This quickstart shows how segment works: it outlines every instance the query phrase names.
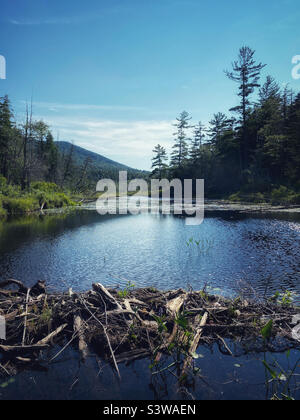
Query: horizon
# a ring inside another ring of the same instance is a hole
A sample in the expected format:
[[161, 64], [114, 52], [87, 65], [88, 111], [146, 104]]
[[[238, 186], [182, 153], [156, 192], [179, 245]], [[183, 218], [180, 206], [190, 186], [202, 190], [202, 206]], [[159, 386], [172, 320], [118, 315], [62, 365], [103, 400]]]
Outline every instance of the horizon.
[[25, 3], [19, 0], [10, 5], [0, 0], [2, 6], [0, 55], [5, 56], [7, 69], [5, 80], [0, 80], [0, 97], [7, 93], [15, 110], [17, 122], [23, 119], [26, 102], [33, 101], [34, 118], [43, 120], [50, 125], [55, 137], [62, 141], [67, 141], [110, 159], [133, 168], [150, 170], [153, 147], [160, 142], [170, 153], [173, 142], [173, 122], [181, 111], [187, 110], [193, 118], [193, 124], [202, 121], [206, 126], [213, 114], [220, 111], [230, 115], [229, 109], [237, 104], [236, 92], [238, 87], [226, 78], [223, 69], [229, 69], [241, 46], [248, 45], [256, 51], [255, 56], [258, 62], [266, 63], [267, 67], [263, 70], [261, 82], [270, 73], [282, 87], [285, 83], [298, 92], [300, 81], [292, 78], [292, 58], [300, 54], [299, 43], [300, 28], [298, 24], [300, 13], [297, 0], [266, 1], [257, 7], [247, 0], [240, 9], [238, 0], [232, 0], [229, 5], [219, 1], [209, 4], [195, 0], [169, 0], [159, 1], [129, 0], [125, 3], [119, 0], [103, 1], [90, 1], [88, 6], [79, 1], [51, 2], [32, 0]]

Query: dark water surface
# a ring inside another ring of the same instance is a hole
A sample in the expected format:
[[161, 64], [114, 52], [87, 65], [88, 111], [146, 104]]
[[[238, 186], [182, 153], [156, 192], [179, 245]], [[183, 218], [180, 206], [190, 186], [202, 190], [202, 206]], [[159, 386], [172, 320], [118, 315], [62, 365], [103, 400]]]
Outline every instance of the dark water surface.
[[[81, 210], [69, 213], [10, 220], [0, 225], [0, 278], [15, 277], [30, 286], [38, 280], [45, 280], [53, 289], [60, 290], [72, 287], [76, 290], [88, 289], [93, 282], [124, 286], [129, 280], [137, 286], [153, 286], [163, 289], [186, 287], [190, 285], [196, 290], [207, 284], [213, 292], [234, 295], [246, 287], [248, 293], [260, 297], [271, 294], [278, 290], [291, 290], [297, 295], [300, 291], [300, 220], [294, 215], [254, 217], [230, 213], [208, 214], [201, 226], [185, 226], [184, 219], [172, 216], [143, 214], [135, 216], [101, 216], [91, 210]], [[199, 359], [194, 360], [200, 374], [188, 389], [188, 393], [183, 393], [175, 376], [167, 371], [157, 375], [149, 370], [150, 359], [139, 360], [128, 366], [120, 365], [122, 379], [120, 383], [109, 365], [92, 353], [84, 365], [80, 364], [78, 352], [70, 345], [52, 365], [45, 363], [42, 370], [25, 371], [8, 381], [0, 377], [0, 399], [176, 399], [180, 398], [213, 399], [262, 399], [269, 398], [276, 393], [281, 397], [290, 393], [296, 399], [300, 398], [299, 376], [293, 377], [290, 384], [283, 374], [282, 381], [271, 381], [262, 362], [264, 355], [253, 352], [245, 355], [240, 351], [238, 357], [224, 356], [216, 346], [209, 348], [202, 346], [198, 348]], [[267, 354], [268, 361], [274, 370], [279, 371], [278, 365], [286, 372], [296, 366], [296, 375], [300, 369], [299, 352]], [[241, 344], [227, 342], [233, 351]], [[52, 355], [59, 349], [50, 349]], [[51, 355], [44, 355], [46, 361]]]
[[[80, 399], [113, 400], [172, 400], [176, 399], [219, 400], [262, 400], [269, 399], [276, 395], [280, 398], [287, 395], [295, 399], [300, 399], [299, 376], [299, 352], [281, 353], [265, 354], [268, 365], [278, 374], [282, 373], [281, 380], [272, 381], [269, 373], [264, 367], [262, 361], [265, 355], [253, 353], [237, 357], [225, 356], [219, 352], [216, 344], [211, 349], [201, 346], [197, 350], [199, 357], [195, 362], [198, 372], [185, 390], [175, 376], [178, 372], [173, 368], [157, 374], [157, 368], [150, 370], [151, 361], [147, 359], [137, 360], [129, 365], [119, 364], [121, 380], [119, 380], [111, 366], [93, 354], [82, 364], [79, 359], [78, 352], [69, 346], [60, 357], [52, 364], [45, 363], [43, 369], [24, 371], [9, 381], [0, 379], [0, 400], [18, 399], [22, 400], [39, 399], [69, 399], [76, 400]], [[229, 346], [233, 349], [239, 345], [228, 342]], [[173, 360], [165, 361], [164, 366], [168, 366]], [[55, 354], [58, 349], [51, 349], [51, 355]], [[296, 377], [288, 375], [292, 370]], [[282, 370], [278, 368], [279, 364]]]
[[286, 214], [283, 218], [266, 216], [258, 218], [226, 213], [212, 217], [207, 215], [201, 226], [186, 226], [184, 219], [178, 217], [148, 214], [116, 216], [101, 216], [90, 210], [80, 210], [68, 214], [45, 216], [13, 220], [0, 226], [0, 279], [11, 277], [21, 280], [30, 286], [38, 280], [44, 280], [55, 289], [60, 290], [71, 286], [75, 290], [89, 289], [92, 282], [101, 282], [106, 285], [124, 285], [128, 281], [133, 282], [137, 287], [150, 285], [162, 289], [185, 287], [189, 285], [198, 290], [206, 284], [217, 293], [232, 294], [238, 293], [241, 287], [249, 286], [260, 296], [285, 289], [300, 293], [300, 219], [295, 216]]

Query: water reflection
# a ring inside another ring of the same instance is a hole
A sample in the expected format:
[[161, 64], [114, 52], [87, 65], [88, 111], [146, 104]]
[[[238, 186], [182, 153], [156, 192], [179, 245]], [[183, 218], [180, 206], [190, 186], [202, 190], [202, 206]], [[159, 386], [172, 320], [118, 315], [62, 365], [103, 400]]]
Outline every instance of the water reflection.
[[143, 214], [135, 216], [129, 215], [101, 216], [93, 210], [80, 210], [69, 213], [56, 214], [15, 219], [0, 225], [0, 278], [14, 277], [20, 279], [29, 285], [40, 279], [46, 280], [48, 284], [57, 289], [64, 289], [71, 286], [79, 290], [89, 288], [92, 282], [99, 281], [107, 285], [124, 284], [129, 280], [139, 286], [151, 285], [163, 289], [191, 286], [195, 289], [201, 289], [206, 283], [210, 289], [227, 294], [234, 294], [247, 285], [248, 289], [260, 296], [284, 289], [289, 289], [300, 293], [300, 222], [291, 215], [255, 218], [244, 214], [228, 213], [209, 213], [201, 226], [186, 226], [184, 219], [170, 215], [159, 215]]
[[[0, 387], [0, 399], [8, 400], [45, 399], [74, 399], [133, 400], [152, 399], [156, 400], [189, 399], [205, 400], [270, 399], [274, 394], [274, 389], [271, 382], [266, 381], [266, 372], [262, 364], [263, 354], [250, 353], [237, 358], [222, 355], [216, 344], [212, 347], [200, 346], [197, 351], [200, 356], [195, 362], [198, 372], [193, 381], [183, 387], [179, 382], [176, 373], [165, 370], [159, 374], [154, 374], [149, 368], [152, 360], [146, 359], [138, 360], [128, 365], [120, 364], [121, 381], [120, 382], [110, 364], [94, 355], [90, 356], [83, 365], [79, 362], [80, 356], [72, 347], [68, 347], [55, 363], [46, 365], [44, 369], [25, 371], [20, 373], [4, 387]], [[292, 368], [299, 358], [299, 352], [292, 350], [287, 358], [287, 353], [266, 354], [267, 360], [275, 360], [286, 373]], [[294, 373], [297, 375], [290, 380], [288, 393], [295, 399], [300, 399], [299, 380], [299, 365]], [[281, 393], [285, 391], [286, 384], [283, 380], [276, 389], [278, 396], [282, 397]], [[56, 354], [57, 348], [50, 351]], [[227, 342], [231, 346], [237, 344]]]

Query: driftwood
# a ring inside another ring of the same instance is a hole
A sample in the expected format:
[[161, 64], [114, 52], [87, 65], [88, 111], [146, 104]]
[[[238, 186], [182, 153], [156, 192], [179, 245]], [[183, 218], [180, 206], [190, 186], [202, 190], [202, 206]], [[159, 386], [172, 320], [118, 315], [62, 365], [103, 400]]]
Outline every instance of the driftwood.
[[[232, 300], [195, 291], [188, 292], [182, 289], [163, 292], [148, 288], [130, 290], [125, 297], [116, 290], [108, 289], [99, 283], [93, 284], [92, 290], [80, 293], [70, 290], [65, 293], [48, 293], [43, 282], [38, 283], [30, 289], [25, 287], [20, 281], [10, 279], [0, 284], [0, 315], [4, 317], [6, 322], [6, 341], [0, 340], [0, 375], [14, 374], [24, 366], [39, 364], [41, 351], [49, 349], [51, 345], [57, 344], [61, 347], [55, 355], [49, 353], [49, 362], [58, 358], [69, 345], [79, 351], [81, 361], [87, 357], [90, 347], [101, 357], [109, 361], [120, 378], [119, 363], [128, 363], [141, 357], [150, 357], [157, 368], [155, 372], [161, 372], [160, 365], [174, 353], [182, 355], [174, 362], [179, 373], [178, 380], [190, 374], [194, 354], [201, 343], [208, 345], [216, 343], [228, 354], [234, 355], [224, 339], [238, 339], [242, 346], [245, 339], [245, 352], [250, 351], [249, 340], [253, 340], [253, 349], [260, 351], [265, 350], [261, 336], [261, 330], [268, 320], [273, 319], [272, 336], [268, 343], [269, 348], [276, 349], [278, 337], [284, 340], [283, 349], [300, 348], [300, 343], [293, 332], [300, 322], [300, 308], [280, 304], [270, 301], [255, 302], [240, 300]], [[16, 286], [18, 290], [2, 289], [8, 287]], [[162, 367], [162, 371], [168, 371], [170, 367]]]
[[94, 291], [98, 293], [107, 301], [111, 304], [111, 306], [115, 307], [120, 310], [122, 310], [122, 308], [120, 304], [117, 301], [111, 294], [103, 285], [99, 283], [96, 283], [92, 285]]
[[41, 345], [48, 344], [50, 342], [59, 334], [69, 325], [67, 324], [63, 324], [54, 331], [44, 338], [38, 341], [37, 344], [37, 345]]
[[84, 335], [84, 324], [80, 316], [76, 315], [74, 319], [74, 331], [77, 333], [78, 337], [79, 344], [79, 349], [81, 356], [82, 360], [84, 361], [88, 355], [88, 346], [85, 340]]
[[4, 288], [10, 285], [17, 285], [19, 290], [19, 292], [26, 293], [27, 291], [27, 287], [25, 287], [23, 283], [21, 281], [13, 279], [7, 279], [7, 280], [0, 282], [0, 289]]
[[190, 366], [193, 360], [193, 356], [197, 349], [201, 336], [203, 332], [203, 328], [206, 324], [208, 317], [208, 312], [205, 312], [205, 313], [201, 319], [198, 314], [196, 318], [196, 324], [198, 324], [200, 318], [200, 323], [198, 328], [196, 325], [196, 333], [193, 339], [189, 349], [189, 354], [185, 360], [184, 361], [182, 369], [182, 376], [186, 375], [188, 366]]
[[7, 354], [26, 354], [42, 350], [44, 350], [49, 347], [47, 344], [34, 344], [36, 345], [20, 346], [8, 346], [0, 345], [0, 352]]

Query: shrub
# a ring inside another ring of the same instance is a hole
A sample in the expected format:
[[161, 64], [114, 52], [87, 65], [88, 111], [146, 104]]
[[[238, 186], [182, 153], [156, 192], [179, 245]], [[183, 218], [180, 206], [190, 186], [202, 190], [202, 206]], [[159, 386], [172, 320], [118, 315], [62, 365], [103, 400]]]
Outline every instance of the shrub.
[[271, 200], [272, 204], [292, 204], [296, 205], [300, 204], [300, 193], [296, 193], [292, 190], [291, 190], [284, 186], [280, 186], [279, 188], [276, 188], [272, 190], [271, 196]]
[[6, 216], [7, 212], [6, 211], [3, 207], [2, 197], [0, 197], [0, 219]]
[[1, 175], [0, 176], [0, 194], [4, 194], [6, 192], [7, 188], [7, 182], [6, 178]]
[[27, 213], [38, 209], [39, 208], [38, 203], [38, 201], [33, 197], [23, 197], [19, 198], [11, 197], [4, 197], [3, 200], [3, 206], [7, 213], [14, 215]]
[[240, 192], [236, 192], [238, 193], [235, 193], [229, 196], [229, 200], [235, 202], [239, 202], [241, 201]]
[[259, 192], [253, 193], [248, 193], [242, 194], [239, 190], [239, 192], [232, 194], [229, 198], [230, 201], [237, 202], [241, 202], [241, 201], [253, 203], [262, 203], [266, 201], [266, 199], [263, 193]]
[[300, 205], [300, 193], [296, 194], [291, 195], [289, 200], [290, 204]]
[[58, 193], [62, 191], [60, 187], [56, 184], [47, 182], [40, 181], [36, 182], [33, 182], [31, 185], [31, 191], [33, 192], [40, 191], [48, 193]]
[[43, 205], [43, 208], [59, 208], [67, 206], [72, 206], [76, 204], [65, 194], [61, 192], [57, 193], [47, 193], [42, 191], [38, 191], [35, 195], [35, 196], [39, 203], [40, 209]]

